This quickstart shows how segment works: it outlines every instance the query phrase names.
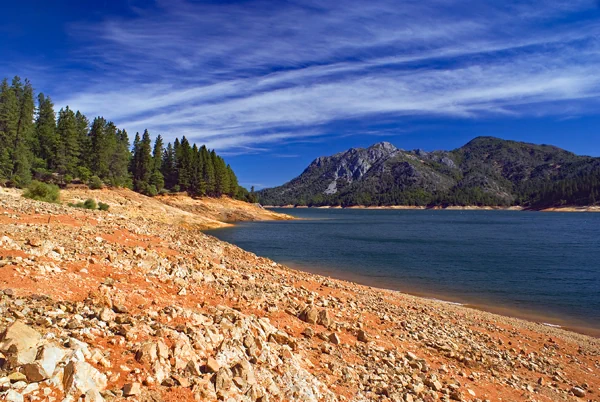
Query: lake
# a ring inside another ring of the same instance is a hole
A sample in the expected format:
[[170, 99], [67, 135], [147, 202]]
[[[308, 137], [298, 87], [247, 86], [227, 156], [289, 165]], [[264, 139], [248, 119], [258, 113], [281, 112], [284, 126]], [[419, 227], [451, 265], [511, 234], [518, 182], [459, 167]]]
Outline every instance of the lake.
[[293, 221], [257, 222], [240, 223], [233, 227], [209, 231], [211, 235], [293, 268], [365, 284], [468, 305], [499, 313], [567, 327], [600, 336], [600, 214], [586, 213], [552, 213], [505, 211], [390, 210], [320, 209], [275, 209], [302, 219]]

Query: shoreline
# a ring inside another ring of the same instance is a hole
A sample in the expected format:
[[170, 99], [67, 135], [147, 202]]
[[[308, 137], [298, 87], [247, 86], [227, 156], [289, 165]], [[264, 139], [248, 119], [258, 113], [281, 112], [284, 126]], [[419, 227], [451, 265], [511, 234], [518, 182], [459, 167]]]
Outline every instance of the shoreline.
[[[38, 338], [70, 353], [55, 371], [57, 380], [42, 382], [57, 398], [78, 397], [84, 392], [66, 387], [62, 379], [73, 352], [98, 381], [97, 391], [113, 394], [136, 388], [140, 399], [191, 401], [196, 400], [243, 399], [248, 391], [239, 373], [247, 373], [247, 378], [264, 378], [250, 387], [270, 400], [351, 401], [378, 400], [410, 400], [416, 393], [431, 400], [523, 400], [525, 394], [540, 400], [566, 400], [575, 393], [593, 399], [600, 388], [597, 373], [600, 339], [462, 305], [403, 293], [327, 277], [322, 266], [317, 274], [292, 269], [201, 232], [181, 222], [162, 221], [165, 206], [147, 200], [156, 213], [144, 215], [83, 210], [0, 195], [0, 306], [11, 314], [0, 314], [0, 328], [14, 325], [14, 316], [23, 317], [19, 328], [39, 334], [30, 350], [36, 350]], [[91, 351], [89, 355], [71, 350], [75, 347]], [[15, 359], [12, 347], [6, 353], [11, 362]]]
[[[475, 301], [462, 299], [453, 295], [417, 290], [408, 290], [387, 286], [376, 281], [370, 281], [366, 276], [355, 273], [346, 273], [335, 270], [329, 270], [325, 267], [307, 266], [293, 262], [283, 261], [275, 261], [291, 269], [323, 278], [339, 280], [354, 285], [369, 287], [376, 290], [396, 292], [400, 294], [462, 307], [497, 315], [502, 317], [522, 320], [529, 323], [541, 325], [550, 328], [555, 328], [591, 337], [600, 340], [600, 327], [591, 327], [578, 320], [569, 320], [564, 317], [555, 315], [546, 315], [534, 310], [528, 311], [523, 309], [507, 307], [482, 300]], [[342, 209], [351, 209], [386, 210], [390, 209], [405, 210], [425, 210], [425, 207], [416, 207], [397, 206], [393, 207], [347, 207]], [[295, 208], [306, 209], [341, 209], [341, 207], [276, 207], [262, 206], [266, 208], [284, 208], [291, 209]], [[501, 210], [490, 207], [482, 207], [474, 210]], [[445, 208], [449, 210], [467, 210], [460, 208]], [[294, 220], [302, 220], [307, 218], [294, 217]], [[224, 228], [209, 229], [208, 231], [226, 229]], [[523, 210], [506, 208], [504, 210]]]
[[345, 274], [338, 271], [334, 272], [328, 271], [324, 268], [309, 267], [291, 262], [281, 262], [281, 264], [291, 269], [325, 278], [343, 281], [354, 285], [363, 286], [377, 290], [388, 291], [417, 298], [475, 310], [508, 318], [517, 319], [533, 324], [542, 325], [549, 328], [555, 328], [591, 337], [600, 340], [600, 325], [598, 328], [587, 326], [579, 320], [568, 320], [563, 317], [552, 315], [545, 315], [539, 312], [509, 307], [491, 303], [487, 303], [483, 300], [476, 301], [462, 299], [454, 295], [444, 294], [427, 291], [400, 289], [396, 287], [386, 286], [374, 281], [370, 281], [361, 274]]
[[600, 213], [600, 206], [587, 206], [583, 207], [575, 206], [556, 207], [541, 209], [531, 209], [520, 206], [512, 206], [508, 207], [496, 206], [459, 206], [437, 207], [415, 206], [398, 205], [390, 206], [351, 206], [347, 207], [337, 206], [300, 206], [288, 205], [278, 206], [266, 205], [262, 208], [269, 209], [334, 209], [367, 210], [427, 210], [472, 211], [514, 211], [537, 212], [558, 212], [581, 213], [585, 212]]

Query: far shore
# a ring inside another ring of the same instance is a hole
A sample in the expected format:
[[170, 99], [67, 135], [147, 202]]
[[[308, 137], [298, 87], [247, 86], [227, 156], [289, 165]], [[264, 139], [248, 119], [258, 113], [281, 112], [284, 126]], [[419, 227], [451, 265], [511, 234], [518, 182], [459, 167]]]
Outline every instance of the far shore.
[[361, 205], [345, 207], [339, 206], [302, 206], [286, 205], [280, 206], [264, 205], [263, 208], [268, 209], [351, 209], [374, 210], [448, 210], [471, 211], [525, 211], [548, 212], [600, 212], [600, 206], [571, 206], [557, 207], [542, 209], [532, 209], [519, 206], [512, 206], [508, 207], [500, 206], [452, 206], [442, 207], [410, 206], [404, 205], [382, 206], [363, 206]]

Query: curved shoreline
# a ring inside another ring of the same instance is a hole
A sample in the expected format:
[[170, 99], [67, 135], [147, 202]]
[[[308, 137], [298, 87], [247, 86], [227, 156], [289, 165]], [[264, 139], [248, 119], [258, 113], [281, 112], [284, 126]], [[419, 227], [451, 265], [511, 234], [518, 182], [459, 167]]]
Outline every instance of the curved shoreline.
[[508, 307], [491, 303], [487, 303], [483, 300], [477, 301], [461, 299], [455, 295], [424, 291], [400, 289], [389, 286], [384, 286], [376, 281], [370, 281], [365, 277], [359, 274], [345, 274], [339, 271], [332, 272], [312, 266], [308, 267], [299, 264], [287, 262], [282, 262], [283, 265], [295, 270], [319, 276], [343, 281], [358, 285], [380, 290], [395, 292], [401, 294], [442, 303], [476, 310], [505, 317], [518, 319], [535, 324], [543, 325], [549, 328], [556, 328], [600, 339], [600, 327], [591, 327], [578, 320], [569, 320], [564, 317], [545, 315], [536, 311], [526, 311], [521, 309]]

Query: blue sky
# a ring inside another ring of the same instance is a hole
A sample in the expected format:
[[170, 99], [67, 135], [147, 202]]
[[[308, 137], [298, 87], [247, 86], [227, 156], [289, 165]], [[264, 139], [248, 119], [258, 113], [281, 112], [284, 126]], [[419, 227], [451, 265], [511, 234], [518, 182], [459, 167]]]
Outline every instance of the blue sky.
[[278, 185], [298, 175], [315, 157], [385, 140], [405, 149], [453, 149], [480, 135], [495, 135], [503, 138], [553, 144], [581, 154], [600, 156], [600, 0], [494, 1], [423, 0], [415, 1], [368, 0], [222, 1], [24, 0], [0, 3], [0, 77], [29, 77], [36, 89], [52, 96], [57, 106], [69, 105], [91, 117], [102, 115], [133, 134], [146, 128], [171, 140], [182, 135], [216, 149], [231, 163], [244, 185], [260, 187]]

